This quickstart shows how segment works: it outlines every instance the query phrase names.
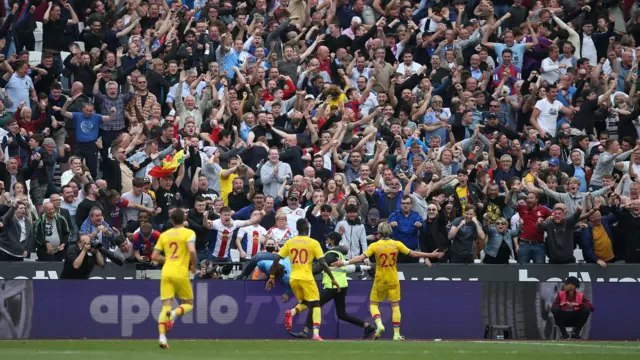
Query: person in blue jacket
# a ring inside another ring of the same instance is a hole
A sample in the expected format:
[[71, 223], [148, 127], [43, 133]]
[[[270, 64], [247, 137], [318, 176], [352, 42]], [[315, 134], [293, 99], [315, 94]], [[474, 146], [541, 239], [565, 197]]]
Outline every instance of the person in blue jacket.
[[588, 263], [596, 263], [602, 267], [606, 267], [608, 263], [615, 261], [615, 256], [613, 250], [613, 235], [610, 224], [616, 221], [616, 215], [611, 213], [603, 217], [599, 210], [594, 208], [588, 218], [589, 222], [587, 228], [583, 228], [580, 233], [580, 246], [582, 250], [584, 259]]
[[[418, 234], [420, 229], [423, 225], [423, 220], [417, 212], [412, 210], [412, 198], [408, 195], [403, 195], [400, 202], [401, 208], [402, 209], [393, 211], [387, 220], [393, 228], [392, 238], [401, 242], [411, 250], [415, 251], [419, 250]], [[417, 262], [418, 258], [414, 259], [400, 254], [398, 257], [398, 263], [403, 263]]]
[[[291, 264], [289, 258], [287, 258], [278, 262], [280, 267], [276, 273], [276, 279], [281, 285], [285, 287], [285, 292], [282, 296], [282, 301], [286, 303], [291, 295], [293, 294], [290, 284]], [[258, 268], [265, 276], [268, 280], [273, 262], [273, 260], [260, 260], [257, 265]]]

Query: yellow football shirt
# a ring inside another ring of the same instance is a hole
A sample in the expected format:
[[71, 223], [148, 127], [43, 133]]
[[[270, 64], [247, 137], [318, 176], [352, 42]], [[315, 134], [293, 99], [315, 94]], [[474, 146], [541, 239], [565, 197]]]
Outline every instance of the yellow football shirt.
[[223, 199], [225, 207], [226, 206], [228, 206], [228, 195], [233, 191], [233, 187], [232, 184], [234, 179], [238, 177], [238, 174], [234, 173], [230, 174], [228, 178], [226, 179], [222, 178], [221, 173], [222, 175], [222, 171], [219, 175], [220, 186], [221, 192], [221, 198]]
[[468, 198], [468, 189], [467, 187], [463, 188], [459, 187], [456, 187], [456, 192], [460, 201], [462, 214], [463, 213], [464, 213], [469, 199]]
[[388, 239], [386, 240], [380, 240], [370, 245], [364, 254], [369, 257], [375, 254], [376, 270], [375, 281], [390, 284], [398, 283], [399, 282], [396, 264], [397, 264], [397, 258], [399, 253], [407, 255], [411, 252], [402, 242]]
[[162, 277], [178, 277], [189, 278], [190, 255], [187, 243], [195, 243], [196, 236], [194, 230], [183, 228], [174, 228], [162, 233], [154, 248], [165, 253], [165, 262], [162, 269]]
[[312, 263], [313, 259], [318, 259], [324, 256], [319, 242], [307, 236], [297, 236], [288, 240], [284, 245], [279, 252], [280, 257], [284, 258], [289, 257], [291, 262], [291, 266], [292, 270], [290, 280], [299, 280], [314, 281], [312, 269]]

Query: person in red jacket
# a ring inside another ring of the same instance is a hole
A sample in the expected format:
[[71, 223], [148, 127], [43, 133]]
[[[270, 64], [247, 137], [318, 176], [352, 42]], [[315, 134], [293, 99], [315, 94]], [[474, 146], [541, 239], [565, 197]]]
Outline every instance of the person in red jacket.
[[569, 339], [566, 327], [573, 327], [571, 339], [581, 339], [580, 332], [587, 321], [590, 313], [594, 311], [594, 306], [581, 292], [577, 291], [581, 281], [575, 277], [571, 276], [566, 279], [564, 283], [563, 290], [559, 292], [552, 306], [552, 312], [556, 324], [561, 332], [562, 339]]

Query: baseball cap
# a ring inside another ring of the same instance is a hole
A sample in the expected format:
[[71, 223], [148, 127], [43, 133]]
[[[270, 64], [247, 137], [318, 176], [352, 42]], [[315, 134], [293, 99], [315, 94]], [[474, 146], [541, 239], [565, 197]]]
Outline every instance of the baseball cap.
[[380, 213], [378, 209], [372, 208], [374, 209], [370, 209], [367, 215], [367, 218], [370, 220], [379, 220], [380, 218]]
[[492, 112], [488, 114], [487, 118], [498, 118], [498, 115], [496, 113]]
[[148, 177], [144, 177], [144, 183], [150, 183], [152, 182], [150, 177], [146, 176]]
[[575, 286], [576, 288], [580, 286], [580, 281], [577, 277], [571, 276], [564, 281], [565, 284], [570, 284]]
[[558, 139], [566, 139], [570, 137], [565, 133], [561, 131], [561, 132], [558, 133], [557, 136]]
[[287, 198], [290, 199], [294, 199], [298, 200], [299, 198], [299, 196], [297, 192], [292, 192], [290, 193], [289, 193]]
[[551, 166], [560, 166], [560, 162], [559, 159], [555, 158], [551, 158], [553, 159], [548, 160], [548, 164]]
[[310, 94], [308, 94], [305, 96], [305, 100], [309, 100], [309, 99], [313, 100], [315, 99], [314, 95]]

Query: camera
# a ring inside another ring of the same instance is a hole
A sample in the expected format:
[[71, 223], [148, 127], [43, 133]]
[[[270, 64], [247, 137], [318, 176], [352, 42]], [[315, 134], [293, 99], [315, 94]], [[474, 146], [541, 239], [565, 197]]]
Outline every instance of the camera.
[[201, 263], [201, 269], [204, 269], [204, 274], [201, 278], [214, 279], [220, 279], [229, 275], [233, 269], [233, 265], [229, 264], [228, 265], [216, 264], [208, 260], [203, 260]]
[[118, 266], [122, 266], [124, 264], [125, 260], [121, 257], [117, 255], [109, 250], [103, 248], [103, 244], [98, 240], [96, 239], [90, 243], [91, 247], [91, 249], [94, 249], [101, 253], [103, 256], [107, 258], [112, 262], [118, 265]]

